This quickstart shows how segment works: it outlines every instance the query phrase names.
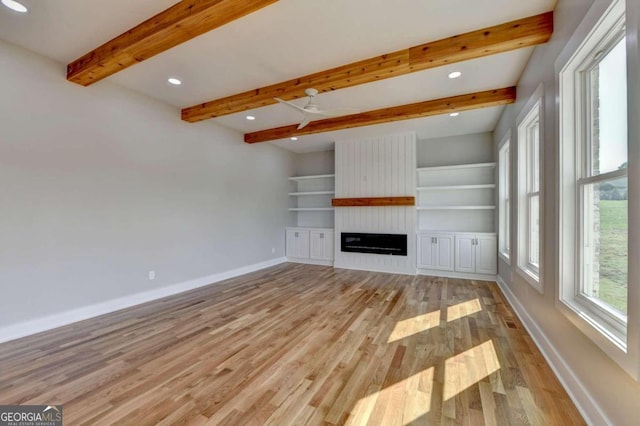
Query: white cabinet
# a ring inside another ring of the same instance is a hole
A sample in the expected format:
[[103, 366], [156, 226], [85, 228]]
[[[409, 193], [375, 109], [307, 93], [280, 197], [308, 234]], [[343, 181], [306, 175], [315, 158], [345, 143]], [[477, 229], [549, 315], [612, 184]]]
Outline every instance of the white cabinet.
[[454, 271], [454, 252], [453, 248], [454, 234], [436, 233], [425, 233], [418, 235], [418, 267], [428, 269]]
[[495, 233], [469, 233], [420, 231], [417, 237], [417, 247], [418, 251], [417, 266], [420, 274], [439, 275], [457, 278], [471, 278], [486, 279], [488, 275], [495, 275], [497, 271], [497, 241]]
[[476, 239], [476, 272], [483, 274], [497, 274], [497, 240], [495, 235], [487, 235], [479, 234]]
[[321, 230], [309, 230], [310, 238], [310, 259], [327, 260], [332, 260], [334, 256], [334, 243], [333, 232]]
[[490, 275], [496, 274], [497, 250], [497, 242], [495, 234], [469, 233], [455, 233], [455, 272], [476, 273]]
[[331, 265], [334, 255], [334, 234], [332, 229], [294, 228], [286, 228], [286, 255], [289, 261], [304, 263], [322, 264]]
[[287, 257], [300, 258], [309, 258], [310, 250], [309, 242], [310, 234], [308, 230], [296, 229], [286, 229], [286, 253]]

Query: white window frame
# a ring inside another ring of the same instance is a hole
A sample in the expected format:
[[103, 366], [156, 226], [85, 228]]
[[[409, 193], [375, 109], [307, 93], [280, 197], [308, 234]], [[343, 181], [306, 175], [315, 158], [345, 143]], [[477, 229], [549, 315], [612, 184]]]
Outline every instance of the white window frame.
[[[582, 189], [590, 183], [631, 175], [629, 169], [610, 172], [591, 177], [587, 172], [585, 157], [589, 154], [590, 142], [585, 130], [587, 109], [584, 98], [586, 89], [581, 73], [594, 63], [593, 57], [613, 42], [624, 25], [625, 13], [625, 0], [613, 0], [609, 4], [595, 3], [573, 35], [556, 63], [556, 68], [559, 78], [559, 163], [560, 167], [558, 232], [559, 236], [559, 257], [557, 306], [567, 318], [616, 362], [638, 381], [640, 376], [639, 352], [628, 344], [637, 342], [638, 328], [633, 322], [594, 299], [584, 296], [581, 291], [581, 251], [582, 230], [580, 206]], [[629, 285], [628, 306], [629, 317], [636, 315], [632, 301], [633, 286]], [[631, 241], [632, 217], [630, 213], [629, 218], [629, 237]], [[629, 262], [629, 283], [634, 282], [631, 275], [632, 262]], [[629, 178], [629, 197], [632, 198], [633, 187]], [[631, 148], [628, 163], [633, 164]]]
[[511, 175], [511, 152], [510, 148], [511, 138], [511, 133], [509, 130], [499, 144], [499, 151], [498, 156], [499, 160], [498, 197], [499, 227], [499, 255], [507, 264], [511, 264], [510, 252], [511, 242], [511, 234], [510, 230], [511, 220], [511, 196], [510, 191], [511, 187], [510, 183]]
[[[540, 293], [544, 293], [544, 288], [541, 278], [542, 265], [543, 229], [543, 176], [542, 169], [543, 159], [542, 155], [544, 143], [544, 86], [540, 85], [526, 103], [517, 120], [517, 186], [518, 190], [517, 207], [517, 265], [516, 270], [519, 275]], [[538, 197], [538, 265], [530, 262], [531, 243], [530, 238], [530, 204], [533, 197]], [[532, 133], [535, 129], [537, 133], [538, 143], [536, 152], [532, 152]], [[534, 173], [537, 173], [537, 190], [530, 187], [535, 177]], [[537, 164], [535, 164], [536, 157], [537, 153]]]

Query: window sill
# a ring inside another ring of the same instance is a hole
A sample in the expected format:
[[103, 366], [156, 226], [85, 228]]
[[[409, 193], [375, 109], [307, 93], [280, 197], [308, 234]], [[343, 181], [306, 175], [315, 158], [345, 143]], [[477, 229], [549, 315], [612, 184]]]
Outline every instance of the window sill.
[[576, 300], [567, 300], [561, 299], [556, 302], [556, 306], [568, 320], [615, 362], [636, 380], [640, 380], [640, 372], [638, 363], [632, 361], [634, 357], [628, 355], [626, 342], [618, 336], [602, 323], [597, 316], [593, 315], [588, 307], [583, 305]]
[[519, 265], [517, 268], [517, 272], [519, 276], [536, 289], [539, 293], [544, 294], [544, 289], [538, 274], [530, 270]]
[[499, 252], [498, 254], [500, 259], [504, 261], [506, 264], [510, 266], [511, 265], [511, 261], [509, 255], [503, 252]]

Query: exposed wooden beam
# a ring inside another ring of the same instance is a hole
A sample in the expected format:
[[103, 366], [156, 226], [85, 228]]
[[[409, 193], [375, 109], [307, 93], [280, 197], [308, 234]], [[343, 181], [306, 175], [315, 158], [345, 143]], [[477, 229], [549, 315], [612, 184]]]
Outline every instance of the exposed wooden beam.
[[331, 91], [458, 62], [513, 50], [547, 42], [553, 31], [553, 11], [542, 14], [447, 38], [361, 61], [234, 95], [186, 108], [182, 110], [182, 120], [194, 122], [274, 104], [274, 97], [290, 100], [306, 96], [303, 90], [312, 87], [322, 92]]
[[411, 196], [407, 196], [405, 197], [381, 197], [359, 198], [336, 198], [332, 199], [332, 206], [337, 207], [358, 207], [381, 206], [415, 206], [415, 197]]
[[87, 86], [135, 64], [143, 61], [198, 36], [276, 2], [279, 0], [183, 0], [90, 52], [69, 64], [67, 68], [67, 80]]
[[302, 129], [298, 130], [296, 124], [244, 134], [245, 143], [257, 143], [292, 137], [345, 129], [430, 116], [509, 104], [514, 102], [516, 98], [516, 87], [505, 88], [474, 93], [382, 109], [356, 114], [315, 121], [310, 123]]

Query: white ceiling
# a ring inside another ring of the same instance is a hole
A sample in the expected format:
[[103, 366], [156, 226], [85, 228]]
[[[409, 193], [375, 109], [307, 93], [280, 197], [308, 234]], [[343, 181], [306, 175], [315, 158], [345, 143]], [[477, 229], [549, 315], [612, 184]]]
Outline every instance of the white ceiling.
[[[427, 42], [551, 10], [557, 0], [396, 0], [281, 0], [276, 3], [107, 78], [111, 81], [178, 107], [185, 107]], [[65, 63], [69, 62], [177, 2], [173, 0], [20, 0], [31, 9], [27, 15], [18, 15], [0, 6], [0, 38]], [[325, 108], [355, 107], [363, 111], [508, 86], [516, 84], [533, 49], [521, 50], [470, 61], [319, 95], [316, 102]], [[447, 116], [426, 118], [302, 137], [297, 141], [279, 141], [274, 144], [298, 152], [328, 149], [335, 140], [362, 137], [377, 132], [416, 131], [420, 138], [445, 136], [493, 130], [503, 108], [491, 108], [462, 114], [454, 119]], [[256, 121], [246, 121], [244, 112], [211, 120], [244, 133], [299, 122], [299, 115], [285, 106], [274, 105], [250, 111]], [[166, 80], [170, 76], [182, 78], [184, 85], [177, 87], [169, 85]], [[463, 71], [463, 77], [449, 80], [446, 75], [453, 70]]]

